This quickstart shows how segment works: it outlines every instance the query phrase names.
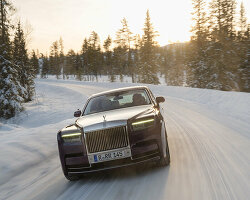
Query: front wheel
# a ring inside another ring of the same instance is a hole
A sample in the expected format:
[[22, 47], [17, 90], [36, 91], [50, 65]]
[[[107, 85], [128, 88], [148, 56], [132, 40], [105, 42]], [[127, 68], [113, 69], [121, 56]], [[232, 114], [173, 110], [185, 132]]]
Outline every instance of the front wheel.
[[166, 166], [170, 164], [170, 156], [168, 143], [167, 136], [166, 138], [166, 157], [162, 156], [160, 160], [158, 161], [158, 165], [161, 166]]

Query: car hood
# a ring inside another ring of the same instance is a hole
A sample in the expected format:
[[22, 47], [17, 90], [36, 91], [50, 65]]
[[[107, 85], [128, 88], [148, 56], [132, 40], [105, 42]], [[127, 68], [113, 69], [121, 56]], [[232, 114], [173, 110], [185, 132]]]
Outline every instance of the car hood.
[[[79, 126], [84, 129], [84, 133], [85, 132], [96, 130], [118, 126], [127, 125], [127, 121], [128, 119], [140, 117], [146, 114], [147, 115], [155, 112], [153, 105], [143, 105], [141, 106], [137, 106], [119, 109], [102, 112], [97, 113], [84, 116], [81, 117], [76, 120], [76, 125]], [[105, 117], [105, 122], [104, 119], [104, 115]]]

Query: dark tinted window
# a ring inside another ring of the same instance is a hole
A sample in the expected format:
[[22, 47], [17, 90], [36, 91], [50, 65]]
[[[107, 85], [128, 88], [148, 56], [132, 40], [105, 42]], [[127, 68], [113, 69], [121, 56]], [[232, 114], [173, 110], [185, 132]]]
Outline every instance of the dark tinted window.
[[147, 105], [151, 103], [146, 91], [142, 89], [138, 89], [136, 90], [132, 90], [117, 92], [99, 96], [95, 97], [91, 99], [90, 100], [87, 105], [84, 112], [84, 115], [100, 112], [104, 111], [117, 109], [135, 106], [143, 105]]

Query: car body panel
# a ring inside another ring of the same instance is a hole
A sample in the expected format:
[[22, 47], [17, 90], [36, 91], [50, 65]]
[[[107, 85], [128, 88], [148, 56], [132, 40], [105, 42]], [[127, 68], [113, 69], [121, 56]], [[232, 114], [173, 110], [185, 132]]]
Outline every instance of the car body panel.
[[83, 127], [85, 132], [105, 128], [117, 126], [127, 125], [127, 120], [139, 115], [145, 112], [154, 112], [153, 105], [143, 105], [141, 106], [137, 106], [119, 109], [96, 113], [88, 115], [83, 116], [76, 120], [76, 124], [80, 127]]
[[[155, 100], [150, 90], [146, 87], [138, 87], [122, 88], [121, 90], [125, 90], [142, 88], [146, 90], [153, 104], [136, 106], [106, 111], [82, 116], [76, 120], [75, 124], [70, 125], [59, 131], [57, 136], [60, 159], [63, 171], [66, 176], [70, 174], [79, 174], [92, 172], [124, 166], [136, 164], [154, 160], [159, 160], [162, 156], [166, 156], [166, 151], [164, 154], [164, 149], [166, 146], [166, 138], [165, 123], [159, 105], [156, 105]], [[112, 149], [105, 151], [90, 153], [88, 151], [88, 147], [86, 138], [86, 134], [88, 133], [92, 134], [92, 131], [103, 130], [118, 127], [122, 127], [126, 127], [126, 133], [128, 142], [128, 146], [122, 148]], [[113, 160], [97, 163], [93, 160], [94, 155], [101, 153], [111, 152], [125, 150], [127, 151], [126, 157], [121, 159]], [[134, 130], [132, 126], [133, 122], [143, 119], [150, 119], [154, 119], [154, 123], [152, 126], [139, 130]], [[63, 136], [76, 133], [80, 134], [80, 139], [76, 142], [70, 142], [68, 143], [63, 140]], [[107, 94], [108, 92], [98, 94], [100, 95]], [[92, 98], [99, 95], [94, 95], [89, 98]], [[114, 90], [119, 92], [120, 90]]]

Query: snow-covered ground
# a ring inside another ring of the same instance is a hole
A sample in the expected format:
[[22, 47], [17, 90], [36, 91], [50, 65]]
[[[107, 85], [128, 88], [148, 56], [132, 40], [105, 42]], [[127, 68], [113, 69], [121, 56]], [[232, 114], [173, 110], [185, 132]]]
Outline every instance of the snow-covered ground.
[[74, 121], [73, 112], [77, 109], [82, 107], [87, 97], [91, 94], [109, 89], [133, 85], [132, 83], [85, 82], [70, 80], [58, 80], [50, 79], [46, 80], [36, 79], [36, 97], [34, 101], [25, 105], [26, 111], [12, 119], [0, 124], [0, 199], [95, 199], [193, 199], [240, 199], [244, 200], [250, 198], [250, 94], [235, 92], [225, 92], [212, 90], [177, 87], [149, 85], [154, 94], [163, 96], [167, 99], [163, 105], [165, 112], [171, 157], [170, 167], [160, 168], [150, 165], [126, 168], [90, 175], [77, 182], [68, 182], [64, 177], [61, 170], [57, 149], [56, 136], [57, 131], [64, 126]]
[[[92, 75], [81, 75], [81, 79], [82, 81], [91, 82], [110, 82], [110, 76], [108, 75], [100, 75], [96, 76]], [[112, 81], [116, 83], [119, 82], [128, 83], [132, 83], [132, 77], [127, 75], [123, 75], [121, 80], [121, 78], [120, 75], [114, 75], [114, 81]], [[166, 85], [165, 78], [165, 76], [159, 73], [157, 74], [160, 84], [165, 85]], [[71, 80], [76, 80], [77, 76], [75, 75], [70, 75], [66, 76], [65, 74], [64, 79]], [[57, 79], [55, 75], [50, 75], [46, 78], [53, 80], [57, 80]], [[63, 79], [63, 75], [61, 75], [60, 74], [59, 79]]]

